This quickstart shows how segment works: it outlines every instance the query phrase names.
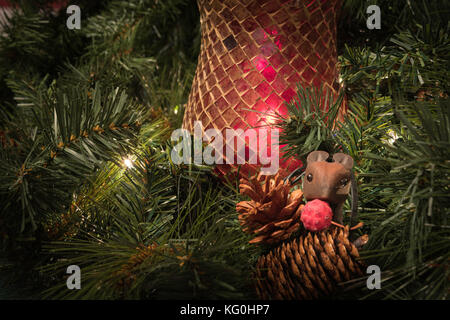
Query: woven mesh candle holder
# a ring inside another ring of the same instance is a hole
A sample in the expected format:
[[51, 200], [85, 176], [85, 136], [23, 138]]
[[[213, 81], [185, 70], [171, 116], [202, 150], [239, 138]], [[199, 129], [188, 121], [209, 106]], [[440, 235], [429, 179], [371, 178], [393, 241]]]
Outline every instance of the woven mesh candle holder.
[[[198, 60], [198, 64], [184, 117], [183, 127], [193, 133], [195, 121], [201, 121], [203, 129], [216, 128], [225, 136], [224, 129], [243, 129], [259, 127], [273, 128], [274, 119], [270, 114], [286, 115], [287, 111], [284, 101], [290, 101], [296, 93], [297, 84], [304, 86], [313, 86], [331, 90], [335, 95], [339, 89], [336, 46], [336, 22], [341, 0], [301, 0], [294, 1], [272, 0], [198, 0], [201, 23], [201, 50]], [[217, 169], [224, 174], [236, 171], [238, 165], [218, 165]], [[258, 165], [245, 164], [239, 171], [244, 175], [255, 171]], [[291, 159], [281, 164], [284, 168], [300, 164]]]

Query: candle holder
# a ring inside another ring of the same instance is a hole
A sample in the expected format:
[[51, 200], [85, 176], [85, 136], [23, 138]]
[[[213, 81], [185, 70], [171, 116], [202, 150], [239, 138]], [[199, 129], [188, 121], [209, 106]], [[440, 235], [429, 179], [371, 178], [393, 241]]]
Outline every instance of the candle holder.
[[[267, 128], [273, 131], [274, 114], [287, 115], [285, 102], [289, 102], [296, 94], [297, 83], [303, 86], [322, 87], [336, 94], [339, 89], [336, 44], [336, 23], [341, 0], [288, 1], [284, 0], [198, 0], [201, 23], [201, 48], [196, 71], [183, 121], [183, 127], [193, 132], [195, 121], [200, 121], [204, 129], [214, 128], [224, 133], [225, 129]], [[232, 164], [217, 165], [220, 173], [225, 174], [236, 171], [238, 165]], [[246, 164], [239, 170], [244, 175], [257, 170], [260, 164]], [[294, 158], [281, 162], [281, 167], [288, 168], [299, 163]], [[245, 150], [248, 154], [256, 150]], [[283, 146], [271, 146], [278, 148]]]

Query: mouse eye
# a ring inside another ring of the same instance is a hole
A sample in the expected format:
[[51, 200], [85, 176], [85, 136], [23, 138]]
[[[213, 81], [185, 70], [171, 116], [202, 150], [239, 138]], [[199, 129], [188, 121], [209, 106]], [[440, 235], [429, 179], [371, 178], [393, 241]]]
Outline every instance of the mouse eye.
[[340, 180], [340, 185], [342, 186], [346, 186], [348, 184], [349, 180], [348, 178], [344, 178]]
[[308, 174], [307, 177], [307, 179], [310, 183], [313, 179], [313, 175], [312, 174]]

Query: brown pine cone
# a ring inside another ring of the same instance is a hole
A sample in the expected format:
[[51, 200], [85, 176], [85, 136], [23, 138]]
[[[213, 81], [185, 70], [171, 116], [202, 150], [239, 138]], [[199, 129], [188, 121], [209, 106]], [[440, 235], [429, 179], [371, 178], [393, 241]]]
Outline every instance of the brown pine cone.
[[339, 283], [361, 276], [364, 264], [360, 261], [358, 249], [348, 240], [349, 230], [348, 225], [344, 228], [333, 226], [329, 229], [314, 233], [309, 232], [289, 242], [284, 243], [258, 259], [256, 270], [256, 289], [258, 296], [262, 299], [294, 300], [313, 299], [329, 296], [335, 292]]
[[239, 202], [236, 206], [236, 210], [240, 213], [239, 218], [240, 224], [244, 227], [244, 231], [256, 236], [249, 243], [259, 243], [272, 244], [286, 239], [300, 227], [300, 214], [304, 205], [302, 191], [298, 189], [291, 192], [292, 186], [289, 181], [283, 181], [287, 174], [285, 170], [280, 170], [275, 176], [265, 176], [260, 174], [252, 178], [240, 180], [240, 193], [249, 196], [252, 200]]

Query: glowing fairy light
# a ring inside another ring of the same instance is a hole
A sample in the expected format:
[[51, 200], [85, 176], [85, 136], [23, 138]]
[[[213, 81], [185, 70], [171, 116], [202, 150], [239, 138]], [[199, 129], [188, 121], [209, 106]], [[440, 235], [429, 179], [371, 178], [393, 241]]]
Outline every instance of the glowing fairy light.
[[390, 129], [386, 131], [388, 132], [387, 133], [389, 137], [390, 138], [386, 139], [389, 144], [392, 145], [393, 145], [395, 141], [400, 137], [398, 135], [394, 130]]
[[127, 168], [132, 168], [133, 166], [133, 162], [129, 157], [127, 158], [126, 158], [123, 160], [124, 164]]

